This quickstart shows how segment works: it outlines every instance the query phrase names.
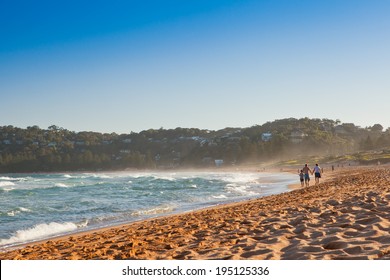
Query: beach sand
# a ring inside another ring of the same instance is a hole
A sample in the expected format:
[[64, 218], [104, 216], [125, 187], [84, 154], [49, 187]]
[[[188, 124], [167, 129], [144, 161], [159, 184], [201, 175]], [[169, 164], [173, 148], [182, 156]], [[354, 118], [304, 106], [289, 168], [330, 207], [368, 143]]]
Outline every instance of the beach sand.
[[340, 172], [329, 173], [327, 180], [318, 185], [268, 197], [206, 209], [178, 215], [174, 215], [105, 229], [58, 238], [38, 243], [30, 244], [15, 250], [0, 253], [0, 259], [59, 259], [63, 260], [88, 259], [263, 259], [351, 259], [390, 259], [390, 169], [383, 167], [344, 169]]

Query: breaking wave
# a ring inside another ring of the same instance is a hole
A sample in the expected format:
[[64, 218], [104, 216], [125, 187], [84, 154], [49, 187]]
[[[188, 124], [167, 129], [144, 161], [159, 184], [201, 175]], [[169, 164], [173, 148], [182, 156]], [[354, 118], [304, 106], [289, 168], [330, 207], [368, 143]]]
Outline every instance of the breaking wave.
[[19, 230], [12, 236], [8, 239], [0, 239], [0, 245], [18, 244], [23, 243], [44, 239], [45, 238], [63, 234], [67, 232], [71, 232], [76, 230], [81, 227], [86, 226], [83, 224], [78, 224], [73, 223], [69, 222], [62, 223], [52, 222], [48, 224], [39, 224], [27, 229], [23, 230]]

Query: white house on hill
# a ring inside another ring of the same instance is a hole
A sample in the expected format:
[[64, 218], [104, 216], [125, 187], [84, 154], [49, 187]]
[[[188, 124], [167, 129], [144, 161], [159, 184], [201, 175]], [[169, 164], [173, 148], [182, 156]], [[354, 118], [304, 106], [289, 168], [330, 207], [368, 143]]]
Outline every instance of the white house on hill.
[[272, 138], [272, 133], [268, 132], [264, 133], [262, 133], [261, 137], [262, 141], [266, 142], [271, 140]]

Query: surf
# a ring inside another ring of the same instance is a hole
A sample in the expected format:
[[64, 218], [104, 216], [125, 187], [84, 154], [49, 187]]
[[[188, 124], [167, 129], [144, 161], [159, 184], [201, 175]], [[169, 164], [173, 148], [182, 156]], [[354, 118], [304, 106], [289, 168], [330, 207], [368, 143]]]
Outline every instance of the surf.
[[[79, 231], [89, 230], [171, 214], [185, 212], [212, 206], [288, 191], [288, 184], [296, 182], [296, 176], [291, 174], [216, 172], [150, 172], [61, 173], [29, 174], [21, 176], [17, 174], [8, 174], [0, 178], [0, 207], [1, 211], [0, 220], [0, 247], [29, 242]], [[82, 227], [79, 221], [85, 221]]]

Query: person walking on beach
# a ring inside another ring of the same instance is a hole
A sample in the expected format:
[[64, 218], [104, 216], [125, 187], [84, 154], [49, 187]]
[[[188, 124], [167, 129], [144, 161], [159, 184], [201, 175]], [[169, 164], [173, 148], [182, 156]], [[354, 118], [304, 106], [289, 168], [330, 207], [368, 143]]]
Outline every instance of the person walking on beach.
[[315, 184], [317, 185], [319, 184], [319, 180], [321, 177], [321, 169], [318, 165], [318, 163], [316, 163], [315, 168], [314, 166], [313, 170], [315, 177]]
[[312, 174], [313, 173], [306, 163], [302, 170], [304, 174], [304, 176], [305, 186], [308, 187], [309, 185], [310, 178], [309, 171]]
[[304, 187], [304, 176], [305, 178], [303, 171], [304, 170], [300, 170], [299, 177], [300, 177], [301, 187]]

